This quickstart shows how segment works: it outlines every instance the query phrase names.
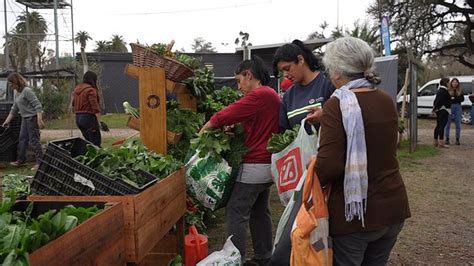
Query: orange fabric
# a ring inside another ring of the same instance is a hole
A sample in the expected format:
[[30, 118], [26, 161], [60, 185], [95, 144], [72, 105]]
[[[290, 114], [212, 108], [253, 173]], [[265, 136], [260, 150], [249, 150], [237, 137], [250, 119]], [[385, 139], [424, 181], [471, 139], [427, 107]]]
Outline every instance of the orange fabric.
[[[314, 169], [316, 160], [314, 158], [308, 167], [307, 174], [303, 189], [302, 199], [303, 203], [295, 219], [295, 227], [292, 231], [291, 236], [292, 246], [290, 262], [291, 266], [316, 265], [333, 265], [332, 255], [331, 241], [329, 237], [328, 219], [329, 217], [327, 205], [327, 200], [330, 187], [323, 193], [318, 179], [314, 173]], [[311, 195], [312, 195], [312, 207], [308, 202]]]

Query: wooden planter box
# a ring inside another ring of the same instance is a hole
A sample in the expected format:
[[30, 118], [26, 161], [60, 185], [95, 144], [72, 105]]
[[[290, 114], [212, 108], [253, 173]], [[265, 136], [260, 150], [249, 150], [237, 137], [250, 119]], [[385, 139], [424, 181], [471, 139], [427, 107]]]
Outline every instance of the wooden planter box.
[[116, 196], [43, 196], [33, 195], [28, 197], [29, 200], [36, 201], [86, 201], [109, 202], [119, 202], [123, 203], [124, 211], [124, 234], [126, 262], [139, 263], [168, 232], [186, 212], [186, 188], [184, 174], [184, 169], [180, 169], [139, 194], [134, 195]]
[[111, 204], [106, 209], [95, 215], [77, 227], [29, 254], [29, 258], [31, 266], [41, 266], [45, 265], [54, 266], [75, 265], [79, 266], [90, 265], [125, 265], [125, 248], [123, 238], [124, 219], [122, 202], [109, 203]]

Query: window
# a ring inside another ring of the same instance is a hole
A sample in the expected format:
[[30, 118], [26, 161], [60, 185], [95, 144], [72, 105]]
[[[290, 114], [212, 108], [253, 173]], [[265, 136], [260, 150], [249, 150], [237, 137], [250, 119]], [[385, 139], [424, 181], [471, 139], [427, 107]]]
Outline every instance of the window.
[[467, 95], [471, 93], [473, 88], [473, 83], [471, 82], [461, 82], [461, 86], [463, 91], [463, 95]]
[[7, 81], [5, 80], [0, 80], [0, 101], [4, 101], [7, 100]]
[[436, 84], [431, 84], [427, 86], [419, 92], [419, 96], [429, 96], [436, 95], [438, 89], [438, 85]]

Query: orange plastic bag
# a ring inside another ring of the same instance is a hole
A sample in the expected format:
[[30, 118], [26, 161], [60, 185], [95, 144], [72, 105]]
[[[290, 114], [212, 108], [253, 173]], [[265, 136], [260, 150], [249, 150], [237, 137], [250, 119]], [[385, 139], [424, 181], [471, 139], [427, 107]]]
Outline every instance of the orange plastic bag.
[[292, 246], [290, 262], [291, 266], [308, 265], [332, 265], [333, 261], [332, 256], [333, 256], [331, 240], [329, 236], [329, 232], [327, 200], [330, 189], [329, 187], [323, 192], [318, 177], [314, 175], [314, 170], [316, 159], [312, 159], [308, 168], [305, 183], [303, 188], [302, 203], [301, 207], [296, 216], [291, 235]]

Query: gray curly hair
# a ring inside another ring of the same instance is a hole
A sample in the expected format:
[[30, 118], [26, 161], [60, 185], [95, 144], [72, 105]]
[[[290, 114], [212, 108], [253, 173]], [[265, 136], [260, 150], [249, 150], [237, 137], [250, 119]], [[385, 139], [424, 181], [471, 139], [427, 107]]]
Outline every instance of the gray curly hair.
[[374, 52], [370, 46], [363, 40], [353, 37], [342, 37], [328, 44], [322, 61], [326, 69], [330, 73], [337, 73], [350, 80], [358, 78], [364, 77], [372, 83], [376, 84], [380, 83], [380, 78], [375, 74], [374, 57]]

